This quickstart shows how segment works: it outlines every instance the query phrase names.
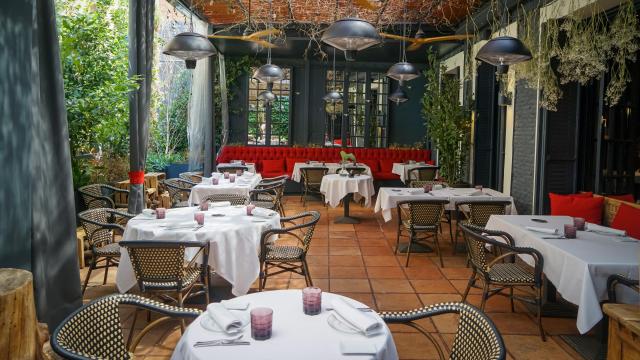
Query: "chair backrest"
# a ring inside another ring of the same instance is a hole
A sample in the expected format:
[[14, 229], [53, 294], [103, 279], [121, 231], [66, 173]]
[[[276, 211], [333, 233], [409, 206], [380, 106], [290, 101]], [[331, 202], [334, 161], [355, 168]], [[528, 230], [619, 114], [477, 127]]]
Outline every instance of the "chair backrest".
[[96, 208], [83, 211], [78, 214], [78, 217], [87, 237], [87, 240], [91, 246], [95, 243], [110, 243], [113, 238], [113, 234], [111, 230], [106, 228], [107, 226], [112, 225], [109, 220], [111, 215], [109, 212], [110, 208]]
[[408, 204], [411, 223], [412, 226], [438, 226], [444, 212], [444, 206], [449, 202], [446, 200], [419, 200], [413, 201], [398, 202], [398, 205]]
[[633, 290], [638, 293], [640, 293], [640, 280], [634, 280], [619, 274], [614, 274], [609, 276], [607, 280], [608, 299], [612, 304], [617, 302], [616, 288], [618, 284], [623, 285]]
[[446, 185], [446, 183], [441, 181], [428, 181], [412, 180], [409, 185], [409, 187], [414, 188], [421, 188], [425, 186], [426, 185]]
[[426, 167], [418, 167], [414, 168], [409, 171], [409, 179], [413, 180], [424, 181], [432, 181], [436, 178], [436, 174], [439, 167], [430, 167], [424, 166]]
[[277, 181], [282, 181], [286, 182], [286, 180], [290, 177], [287, 175], [282, 175], [278, 176], [269, 178], [263, 178], [260, 183], [267, 183]]
[[106, 189], [105, 187], [103, 190], [103, 184], [90, 184], [79, 188], [78, 190], [87, 209], [104, 208], [114, 208], [115, 206], [114, 202], [112, 198], [112, 191], [102, 191]]
[[201, 172], [184, 172], [179, 174], [179, 178], [190, 182], [197, 183], [201, 183], [203, 178], [203, 176]]
[[248, 201], [247, 197], [242, 195], [234, 194], [212, 194], [205, 197], [203, 201], [220, 202], [225, 201], [229, 201], [233, 205], [246, 205]]
[[466, 213], [464, 210], [465, 205], [469, 209], [468, 216], [468, 222], [473, 225], [485, 227], [491, 215], [505, 215], [507, 206], [511, 205], [511, 201], [466, 201], [462, 202], [456, 203], [456, 207], [459, 213]]
[[191, 190], [192, 184], [183, 179], [175, 178], [167, 179], [163, 181], [170, 196], [172, 203], [175, 202], [185, 200], [183, 197], [187, 197]]
[[324, 167], [302, 167], [300, 170], [303, 181], [306, 184], [320, 184], [323, 178], [328, 172], [328, 168]]
[[495, 325], [488, 316], [478, 309], [466, 303], [458, 303], [456, 307], [459, 314], [458, 326], [453, 342], [451, 354], [451, 359], [488, 360], [499, 360], [507, 358], [503, 340]]
[[293, 225], [277, 229], [270, 229], [263, 232], [261, 243], [262, 244], [261, 257], [264, 257], [267, 252], [268, 238], [274, 234], [286, 234], [294, 237], [299, 240], [306, 255], [310, 245], [316, 225], [320, 218], [320, 213], [317, 211], [310, 211], [280, 219], [286, 224], [290, 224], [293, 223]]

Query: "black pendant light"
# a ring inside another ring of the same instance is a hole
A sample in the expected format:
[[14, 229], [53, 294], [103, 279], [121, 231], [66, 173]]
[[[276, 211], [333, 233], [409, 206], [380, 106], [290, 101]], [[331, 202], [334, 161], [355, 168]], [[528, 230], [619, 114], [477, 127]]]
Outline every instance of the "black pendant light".
[[336, 89], [336, 80], [337, 74], [335, 68], [335, 55], [336, 51], [334, 47], [333, 49], [333, 89], [324, 96], [323, 99], [325, 102], [332, 103], [341, 103], [342, 101], [342, 96]]
[[164, 54], [176, 57], [185, 60], [187, 69], [194, 69], [198, 60], [214, 55], [216, 52], [215, 48], [208, 38], [200, 34], [193, 32], [184, 32], [177, 35], [167, 43], [163, 50]]
[[275, 100], [276, 98], [275, 94], [270, 90], [265, 90], [258, 94], [258, 99], [262, 100], [265, 104], [269, 104]]
[[398, 105], [405, 102], [409, 100], [402, 86], [401, 82], [399, 85], [393, 93], [389, 95], [388, 99]]
[[490, 40], [479, 50], [476, 56], [476, 59], [491, 64], [500, 68], [506, 66], [512, 65], [532, 59], [532, 54], [519, 39], [509, 36], [501, 36]]
[[[256, 70], [253, 75], [253, 78], [263, 82], [270, 83], [281, 81], [284, 77], [284, 73], [282, 69], [278, 66], [271, 63], [271, 49], [270, 46], [267, 50], [267, 63]], [[272, 18], [272, 4], [271, 0], [269, 0], [269, 13], [270, 21]], [[269, 33], [268, 42], [271, 42], [271, 33]], [[271, 29], [271, 22], [269, 22], [269, 29]]]
[[[336, 21], [325, 30], [321, 38], [321, 41], [345, 52], [345, 56], [346, 60], [351, 61], [355, 60], [355, 52], [360, 51], [380, 43], [382, 39], [378, 32], [372, 24], [356, 17], [348, 17], [343, 19]], [[336, 0], [335, 14], [338, 14], [338, 1]]]
[[404, 39], [406, 35], [406, 0], [404, 0], [403, 5], [403, 26], [402, 24], [403, 34], [402, 32], [403, 39], [401, 43], [400, 56], [400, 61], [390, 67], [386, 74], [388, 77], [398, 81], [409, 81], [419, 77], [419, 73], [415, 66], [407, 62], [406, 57], [406, 49], [405, 44], [406, 44]]

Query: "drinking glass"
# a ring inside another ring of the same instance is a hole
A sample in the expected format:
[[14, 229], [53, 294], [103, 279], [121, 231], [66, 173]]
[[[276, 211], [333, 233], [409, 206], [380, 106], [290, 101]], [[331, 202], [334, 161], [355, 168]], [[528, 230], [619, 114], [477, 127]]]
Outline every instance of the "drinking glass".
[[266, 340], [270, 338], [272, 334], [272, 330], [273, 310], [270, 308], [262, 307], [252, 309], [250, 313], [251, 321], [251, 335], [253, 339], [258, 340]]
[[250, 204], [246, 206], [246, 213], [249, 217], [250, 216], [252, 215], [252, 211], [254, 210], [256, 206], [254, 204]]
[[215, 177], [213, 178], [212, 179], [212, 185], [218, 185], [219, 181], [220, 180], [216, 177]]
[[229, 179], [230, 175], [229, 172], [224, 172], [224, 179]]
[[234, 183], [236, 179], [236, 175], [235, 174], [231, 174], [230, 176], [229, 174], [229, 179], [230, 183]]
[[202, 202], [199, 206], [199, 209], [203, 211], [207, 211], [209, 207], [209, 202], [207, 201]]
[[156, 208], [156, 215], [157, 219], [164, 219], [166, 215], [166, 208]]
[[576, 226], [575, 226], [571, 224], [565, 224], [564, 227], [564, 232], [565, 238], [571, 239], [575, 239], [577, 235], [577, 231]]
[[425, 184], [424, 187], [424, 192], [427, 193], [431, 192], [433, 187], [432, 188], [432, 184]]
[[574, 226], [575, 226], [577, 230], [582, 231], [586, 230], [585, 229], [586, 220], [583, 218], [578, 217], [574, 218]]
[[317, 287], [307, 287], [302, 290], [303, 312], [308, 315], [316, 315], [321, 312], [322, 294], [322, 290]]
[[475, 188], [476, 190], [483, 191], [483, 186], [481, 185], [476, 185]]
[[204, 220], [205, 216], [204, 212], [195, 212], [194, 215], [194, 220], [199, 224], [197, 225], [202, 225], [204, 224]]
[[238, 169], [237, 171], [236, 169], [236, 176], [241, 176], [243, 175], [243, 171], [242, 169]]

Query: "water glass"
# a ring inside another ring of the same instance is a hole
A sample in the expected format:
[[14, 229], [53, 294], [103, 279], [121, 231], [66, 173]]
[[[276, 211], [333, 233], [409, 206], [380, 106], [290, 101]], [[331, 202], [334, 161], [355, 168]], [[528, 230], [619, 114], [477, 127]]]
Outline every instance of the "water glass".
[[229, 179], [230, 175], [228, 171], [227, 173], [226, 170], [223, 175], [224, 177], [224, 179]]
[[199, 205], [199, 209], [202, 211], [207, 211], [209, 207], [209, 202], [207, 201], [205, 201], [200, 204]]
[[166, 208], [156, 208], [156, 218], [159, 219], [164, 219], [166, 215]]
[[237, 171], [236, 169], [236, 176], [241, 176], [243, 175], [243, 171], [242, 169], [238, 169]]
[[576, 226], [575, 226], [572, 224], [565, 224], [564, 227], [564, 232], [565, 238], [570, 239], [575, 239], [577, 235], [577, 231]]
[[198, 224], [199, 225], [204, 225], [204, 220], [205, 216], [204, 212], [195, 212], [194, 215], [194, 219]]
[[251, 321], [251, 335], [254, 340], [266, 340], [270, 338], [272, 334], [272, 330], [273, 310], [270, 308], [262, 307], [252, 309], [250, 313]]
[[252, 215], [252, 211], [254, 210], [256, 206], [254, 204], [250, 204], [246, 206], [246, 213], [249, 217], [250, 216]]
[[307, 315], [316, 315], [321, 312], [322, 294], [322, 290], [317, 287], [307, 287], [302, 290], [303, 312]]
[[483, 186], [481, 185], [476, 185], [475, 188], [476, 190], [483, 191]]
[[219, 181], [218, 177], [213, 177], [212, 180], [212, 185], [218, 185]]
[[234, 183], [236, 178], [236, 175], [235, 174], [231, 174], [230, 176], [229, 174], [229, 179], [230, 183]]
[[432, 184], [425, 184], [424, 187], [424, 192], [427, 193], [431, 192], [433, 187]]
[[577, 217], [573, 219], [574, 221], [574, 225], [576, 228], [576, 229], [580, 231], [584, 231], [585, 229], [586, 220], [583, 218]]

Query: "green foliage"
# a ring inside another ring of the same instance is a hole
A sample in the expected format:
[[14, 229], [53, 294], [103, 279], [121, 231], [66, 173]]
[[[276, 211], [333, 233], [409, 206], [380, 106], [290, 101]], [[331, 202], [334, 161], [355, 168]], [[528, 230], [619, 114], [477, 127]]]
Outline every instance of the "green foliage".
[[182, 163], [186, 161], [186, 157], [181, 153], [160, 153], [152, 152], [148, 154], [146, 161], [146, 171], [151, 172], [151, 171], [158, 172], [163, 172], [167, 166], [173, 163]]
[[444, 66], [438, 72], [438, 64], [434, 52], [427, 52], [427, 68], [424, 73], [426, 78], [425, 92], [422, 101], [423, 108], [422, 112], [426, 121], [427, 133], [437, 149], [440, 168], [440, 175], [451, 184], [459, 183], [463, 180], [469, 148], [471, 121], [470, 113], [461, 106], [458, 100], [459, 96], [460, 84], [457, 78], [445, 76], [439, 79], [439, 74], [444, 74]]

